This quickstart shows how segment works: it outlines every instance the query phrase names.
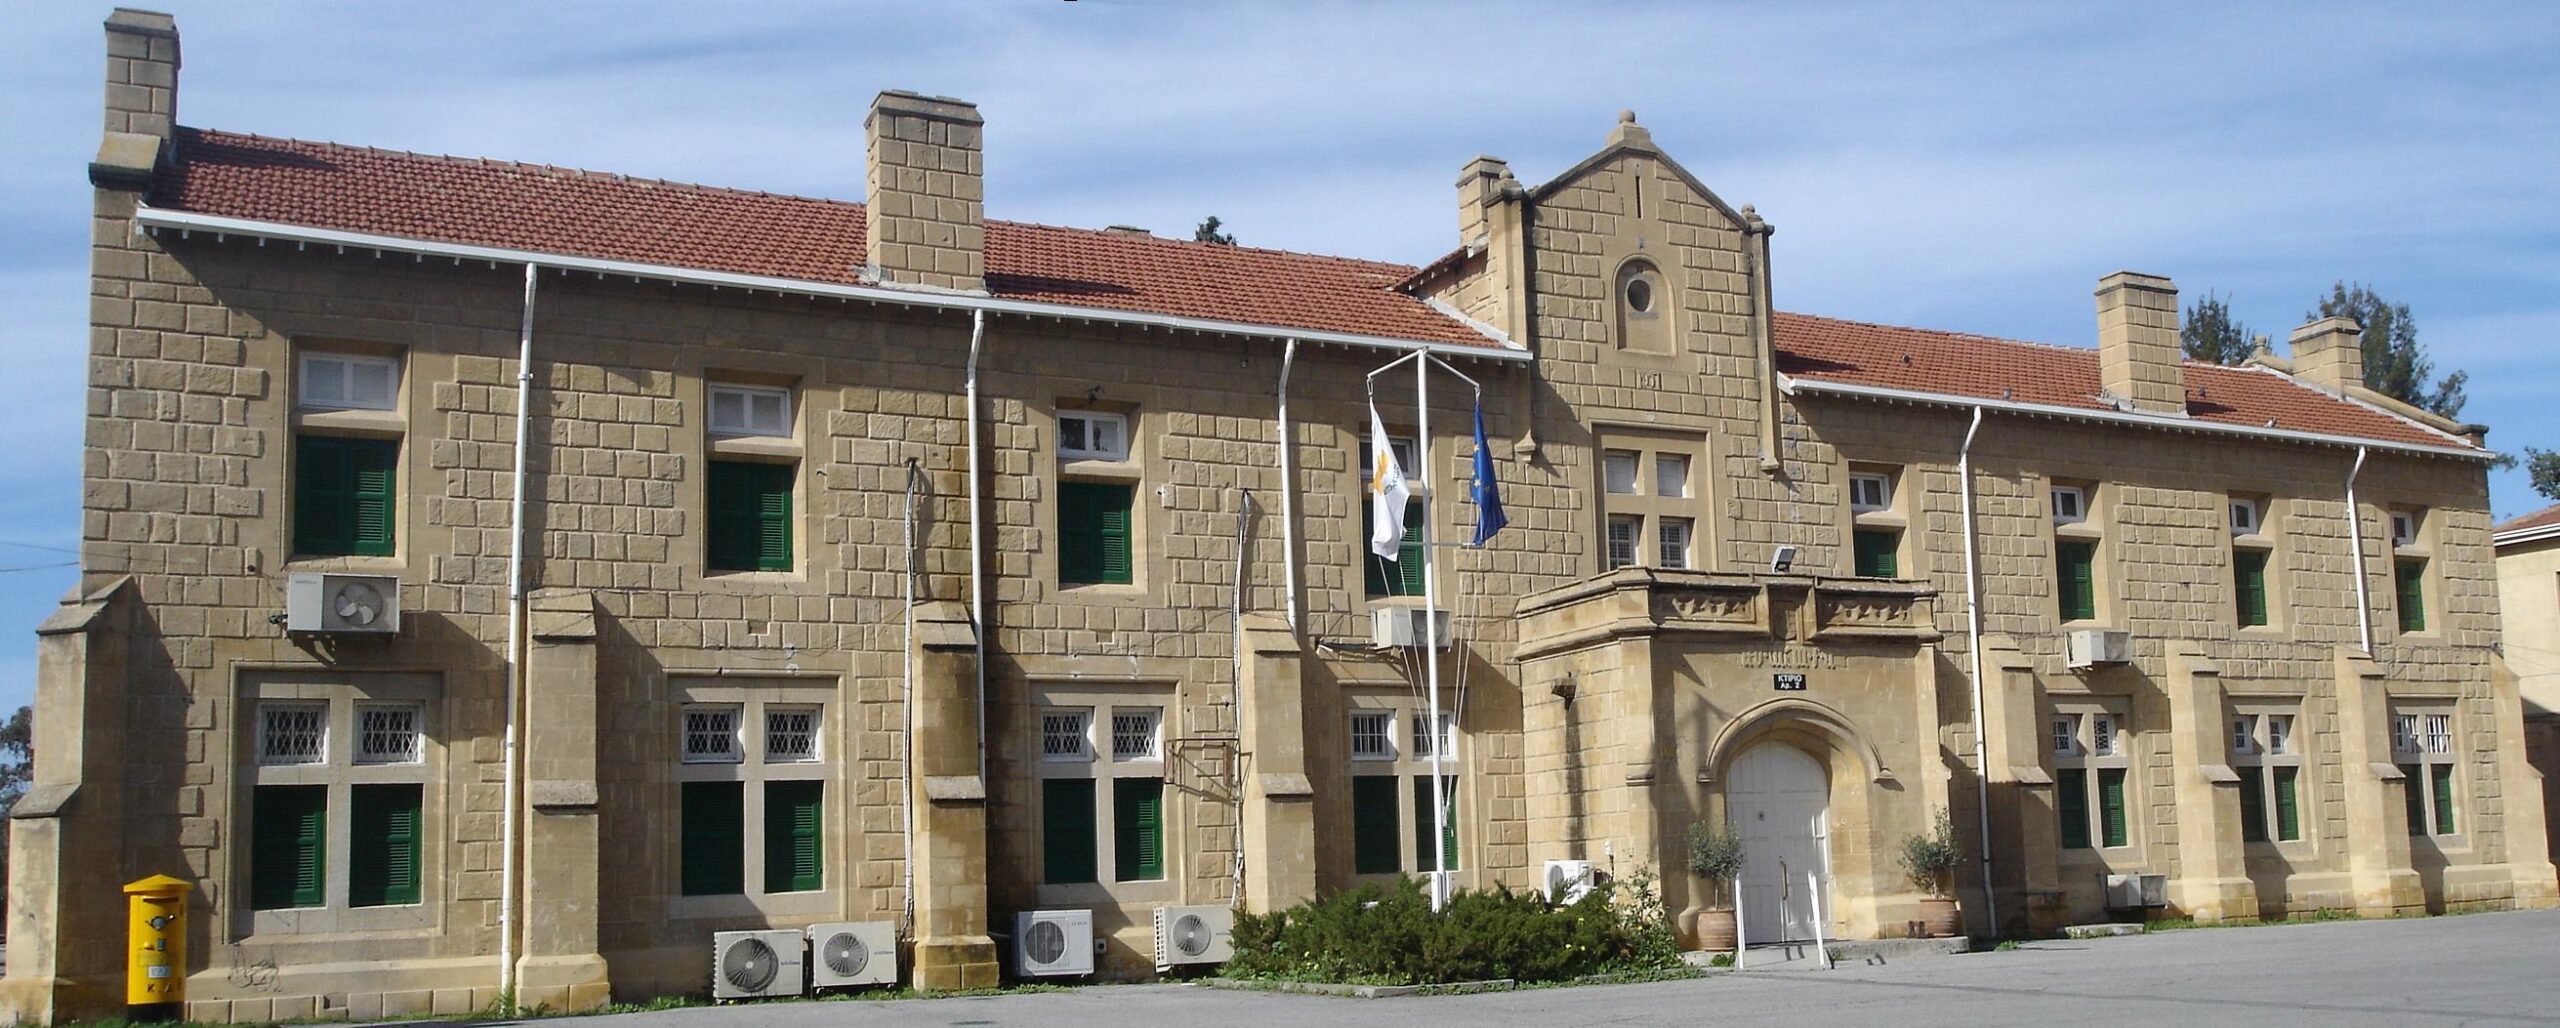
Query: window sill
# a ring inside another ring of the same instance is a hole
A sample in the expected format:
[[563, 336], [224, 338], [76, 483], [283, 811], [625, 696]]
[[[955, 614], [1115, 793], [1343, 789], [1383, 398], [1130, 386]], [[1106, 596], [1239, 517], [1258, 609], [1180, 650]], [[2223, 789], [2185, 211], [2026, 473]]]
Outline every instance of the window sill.
[[784, 437], [770, 436], [728, 436], [708, 438], [706, 449], [712, 458], [744, 458], [769, 462], [796, 461], [803, 456], [803, 447], [798, 441]]
[[279, 572], [320, 572], [401, 576], [405, 570], [405, 560], [399, 556], [339, 555], [296, 555], [286, 558]]
[[406, 433], [407, 418], [398, 411], [360, 409], [298, 410], [294, 419], [296, 430], [390, 438], [398, 438]]
[[671, 897], [666, 907], [669, 920], [704, 920], [789, 917], [826, 917], [840, 909], [834, 889], [821, 889], [812, 891], [774, 894], [738, 894]]
[[1853, 515], [1853, 526], [1860, 528], [1873, 528], [1904, 529], [1909, 528], [1907, 518], [1889, 509], [1871, 511], [1859, 512]]
[[1036, 901], [1042, 906], [1119, 905], [1172, 903], [1181, 901], [1180, 883], [1169, 872], [1166, 878], [1157, 880], [1099, 883], [1041, 884], [1035, 886]]
[[2244, 640], [2272, 642], [2290, 640], [2290, 632], [2280, 626], [2264, 625], [2262, 626], [2239, 626], [2236, 631], [2237, 638]]
[[1103, 602], [1118, 603], [1122, 601], [1144, 599], [1149, 596], [1148, 586], [1140, 583], [1060, 583], [1053, 594], [1054, 599], [1061, 602]]
[[804, 584], [807, 576], [798, 571], [769, 571], [715, 570], [705, 569], [699, 578], [704, 587], [719, 587], [727, 589], [752, 589]]

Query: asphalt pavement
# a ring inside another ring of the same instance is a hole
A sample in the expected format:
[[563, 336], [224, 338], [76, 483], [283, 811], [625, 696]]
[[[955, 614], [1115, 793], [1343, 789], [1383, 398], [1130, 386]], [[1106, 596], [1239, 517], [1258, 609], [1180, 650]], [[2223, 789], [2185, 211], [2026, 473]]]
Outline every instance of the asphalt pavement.
[[1219, 990], [1184, 984], [1093, 986], [1061, 991], [934, 999], [754, 1003], [585, 1018], [564, 1023], [582, 1028], [865, 1028], [869, 1026], [1034, 1026], [1038, 1028], [1144, 1028], [1246, 1024], [1258, 1028], [1349, 1024], [1497, 1026], [1700, 1024], [1998, 1025], [2135, 1024], [2187, 1028], [2209, 1025], [2424, 1025], [2470, 1023], [2560, 1024], [2560, 910], [2398, 920], [2187, 930], [2117, 938], [2027, 943], [2011, 950], [1802, 971], [1723, 973], [1700, 979], [1642, 984], [1538, 989], [1472, 995], [1367, 999]]

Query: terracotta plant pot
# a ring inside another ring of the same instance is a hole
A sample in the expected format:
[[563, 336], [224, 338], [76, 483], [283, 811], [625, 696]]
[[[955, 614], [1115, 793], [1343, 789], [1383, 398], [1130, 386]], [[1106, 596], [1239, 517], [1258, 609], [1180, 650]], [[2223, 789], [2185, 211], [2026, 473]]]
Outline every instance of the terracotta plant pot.
[[1694, 927], [1697, 949], [1711, 953], [1728, 952], [1734, 949], [1736, 941], [1736, 922], [1734, 910], [1726, 909], [1713, 909], [1696, 912]]
[[1961, 927], [1958, 905], [1954, 899], [1930, 897], [1921, 900], [1921, 908], [1926, 931], [1929, 937], [1938, 938], [1952, 937], [1960, 933]]

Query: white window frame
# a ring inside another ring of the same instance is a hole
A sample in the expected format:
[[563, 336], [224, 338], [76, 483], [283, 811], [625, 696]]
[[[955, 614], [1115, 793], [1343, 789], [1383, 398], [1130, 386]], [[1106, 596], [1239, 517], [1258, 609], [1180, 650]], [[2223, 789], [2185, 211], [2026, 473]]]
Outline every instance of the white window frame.
[[[2303, 724], [2298, 706], [2288, 705], [2279, 707], [2253, 706], [2237, 708], [2230, 713], [2229, 761], [2236, 766], [2261, 768], [2258, 783], [2267, 844], [2301, 844], [2313, 837], [2316, 820], [2312, 807], [2317, 788], [2310, 780], [2302, 742]], [[2296, 839], [2280, 838], [2275, 768], [2295, 768]]]
[[[687, 703], [679, 705], [677, 718], [679, 762], [685, 764], [708, 765], [731, 765], [744, 763], [746, 750], [744, 705], [735, 703]], [[729, 719], [725, 734], [709, 728], [697, 729], [694, 723], [695, 716], [711, 717], [724, 714]], [[725, 735], [728, 749], [717, 752], [707, 751], [697, 752], [693, 742], [697, 737], [707, 740]]]
[[[762, 755], [764, 763], [781, 764], [813, 764], [823, 762], [825, 729], [824, 708], [821, 704], [763, 703], [759, 720], [762, 730]], [[776, 742], [803, 733], [796, 730], [777, 730], [776, 719], [803, 717], [808, 718], [805, 749], [786, 749]]]
[[2434, 766], [2443, 765], [2453, 768], [2453, 787], [2458, 795], [2464, 791], [2458, 736], [2454, 724], [2455, 712], [2450, 705], [2416, 705], [2393, 708], [2392, 758], [2396, 765], [2414, 766], [2418, 773], [2415, 779], [2404, 778], [2404, 788], [2417, 790], [2426, 838], [2445, 839], [2463, 836], [2465, 801], [2456, 803], [2454, 832], [2443, 834], [2436, 831], [2439, 800], [2432, 786]]
[[[2084, 699], [2076, 703], [2058, 705], [2049, 721], [2053, 730], [2049, 740], [2055, 769], [2085, 769], [2083, 786], [2086, 790], [2083, 807], [2089, 820], [2086, 831], [2090, 852], [2139, 848], [2142, 832], [2141, 805], [2133, 776], [2124, 715], [2110, 706], [2092, 706]], [[2108, 770], [2125, 771], [2126, 841], [2122, 847], [2106, 846], [2101, 772]]]
[[[1429, 821], [1432, 811], [1415, 796], [1415, 783], [1430, 780], [1433, 748], [1425, 733], [1415, 731], [1426, 719], [1429, 711], [1420, 696], [1406, 695], [1391, 698], [1384, 696], [1364, 699], [1353, 713], [1385, 716], [1394, 737], [1404, 745], [1389, 758], [1352, 756], [1352, 775], [1392, 777], [1397, 783], [1397, 842], [1402, 874], [1424, 874], [1433, 854], [1420, 847], [1421, 826]], [[1440, 719], [1442, 751], [1438, 761], [1442, 776], [1459, 779], [1449, 799], [1453, 809], [1463, 811], [1467, 789], [1464, 754], [1465, 742], [1458, 730], [1455, 713], [1444, 698]], [[1480, 830], [1469, 826], [1483, 823], [1459, 817], [1460, 847], [1450, 855], [1461, 872], [1470, 866], [1464, 853]], [[1381, 874], [1361, 877], [1393, 877]]]
[[[707, 388], [705, 421], [709, 434], [715, 437], [791, 437], [794, 412], [792, 390], [782, 388], [725, 383], [712, 383]], [[728, 421], [719, 415], [723, 397], [736, 397], [742, 419]], [[770, 401], [778, 407], [777, 416], [768, 423], [756, 416], [757, 400]]]
[[[1655, 496], [1666, 499], [1686, 499], [1690, 497], [1693, 472], [1692, 461], [1687, 454], [1662, 452], [1657, 451], [1652, 454], [1654, 465]], [[1677, 477], [1671, 477], [1670, 473], [1676, 469]]]
[[[2058, 524], [2076, 524], [2085, 522], [2089, 514], [2089, 491], [2085, 486], [2069, 485], [2052, 485], [2049, 490], [2049, 500], [2053, 523]], [[2064, 497], [2069, 497], [2069, 512], [2065, 511]]]
[[[1658, 566], [1664, 569], [1685, 570], [1691, 566], [1690, 555], [1695, 536], [1695, 519], [1683, 517], [1655, 517]], [[1676, 545], [1673, 538], [1675, 534], [1679, 536]]]
[[[1163, 706], [1114, 705], [1110, 710], [1111, 759], [1114, 763], [1159, 762], [1163, 761]], [[1124, 750], [1123, 742], [1129, 742], [1131, 733], [1124, 733], [1122, 718], [1144, 718], [1144, 726], [1137, 735], [1138, 747]]]
[[[435, 735], [441, 690], [434, 675], [396, 673], [354, 675], [323, 682], [306, 673], [259, 673], [254, 684], [246, 683], [238, 708], [248, 714], [239, 731], [248, 748], [239, 754], [234, 873], [253, 875], [254, 843], [248, 830], [258, 790], [270, 786], [317, 786], [326, 789], [323, 853], [323, 902], [316, 906], [252, 910], [245, 883], [223, 931], [245, 940], [358, 932], [433, 932], [445, 897], [445, 847], [452, 837], [437, 783], [443, 752]], [[420, 785], [419, 903], [351, 906], [354, 794], [361, 786]], [[301, 706], [321, 709], [325, 732], [320, 763], [261, 763], [264, 707]], [[405, 762], [357, 762], [363, 708], [408, 707], [416, 709], [416, 760]]]
[[[1346, 718], [1348, 733], [1350, 759], [1356, 762], [1395, 761], [1400, 755], [1396, 740], [1397, 713], [1390, 709], [1363, 709], [1351, 710]], [[1375, 740], [1375, 748], [1363, 750], [1363, 739]], [[1365, 727], [1373, 725], [1376, 731], [1364, 731]]]
[[2252, 537], [2261, 534], [2264, 529], [2264, 512], [2261, 502], [2253, 499], [2235, 497], [2230, 499], [2227, 505], [2229, 527], [2233, 536]]
[[[676, 895], [681, 856], [667, 866], [668, 917], [682, 919], [761, 916], [812, 919], [837, 909], [846, 890], [854, 887], [846, 865], [828, 855], [820, 889], [768, 893], [764, 843], [769, 816], [765, 794], [771, 782], [820, 782], [827, 839], [839, 838], [846, 828], [837, 824], [843, 788], [835, 761], [827, 756], [828, 703], [822, 698], [831, 679], [769, 679], [767, 685], [737, 685], [734, 680], [692, 679], [677, 682], [677, 759], [671, 776], [678, 784], [689, 782], [737, 782], [741, 791], [740, 845], [744, 848], [740, 894]], [[736, 760], [691, 760], [686, 757], [684, 710], [731, 709]], [[812, 760], [771, 753], [770, 713], [812, 710]]]
[[[1891, 475], [1859, 472], [1849, 475], [1852, 513], [1868, 513], [1886, 511], [1892, 509], [1894, 488]], [[1875, 496], [1871, 499], [1866, 494], [1871, 490]]]
[[[351, 762], [360, 766], [416, 765], [423, 762], [425, 713], [422, 704], [411, 702], [358, 702], [355, 707], [352, 737]], [[407, 714], [408, 720], [406, 749], [398, 752], [373, 751], [368, 743], [373, 733], [367, 724], [368, 715], [377, 714]]]
[[[1063, 460], [1127, 461], [1130, 455], [1129, 421], [1125, 413], [1088, 410], [1063, 410], [1058, 413], [1057, 457]], [[1100, 446], [1092, 445], [1096, 428], [1109, 425], [1113, 438], [1110, 445]], [[1084, 445], [1070, 446], [1068, 425], [1072, 422], [1082, 425], [1078, 433], [1084, 441]]]
[[[1605, 518], [1604, 561], [1607, 571], [1640, 565], [1642, 553], [1644, 516], [1636, 514], [1609, 514]], [[1619, 530], [1623, 527], [1626, 533], [1624, 541], [1619, 538]], [[1623, 560], [1620, 546], [1624, 542]]]
[[[400, 390], [400, 362], [394, 358], [329, 351], [314, 351], [301, 353], [297, 366], [296, 403], [299, 408], [307, 410], [397, 410]], [[383, 377], [383, 395], [377, 400], [356, 397], [354, 391], [358, 369], [379, 370]], [[332, 385], [338, 393], [334, 399], [315, 395], [315, 386]]]
[[[260, 700], [256, 710], [255, 762], [261, 767], [302, 767], [321, 766], [330, 763], [331, 745], [330, 704], [324, 701], [282, 700]], [[318, 723], [316, 747], [306, 758], [299, 754], [280, 756], [276, 753], [271, 741], [274, 737], [274, 717], [289, 714], [315, 716]]]
[[2417, 511], [2396, 509], [2389, 512], [2392, 545], [2396, 548], [2410, 548], [2416, 545], [2420, 524], [2420, 515]]
[[[1093, 740], [1096, 707], [1054, 706], [1041, 709], [1039, 729], [1039, 753], [1042, 763], [1050, 764], [1093, 763], [1095, 755]], [[1053, 719], [1076, 717], [1078, 730], [1071, 734], [1056, 732], [1058, 725]], [[1059, 748], [1056, 744], [1061, 741], [1072, 742], [1076, 748], [1071, 751]]]
[[[1642, 496], [1642, 476], [1643, 450], [1609, 449], [1602, 452], [1603, 490], [1607, 495]], [[1621, 466], [1625, 469], [1624, 488], [1620, 488], [1620, 480], [1616, 472]]]
[[1455, 713], [1444, 709], [1439, 715], [1439, 732], [1435, 735], [1422, 730], [1429, 713], [1424, 710], [1413, 710], [1400, 722], [1406, 726], [1410, 757], [1416, 760], [1427, 761], [1435, 751], [1442, 753], [1444, 763], [1455, 759], [1456, 745]]

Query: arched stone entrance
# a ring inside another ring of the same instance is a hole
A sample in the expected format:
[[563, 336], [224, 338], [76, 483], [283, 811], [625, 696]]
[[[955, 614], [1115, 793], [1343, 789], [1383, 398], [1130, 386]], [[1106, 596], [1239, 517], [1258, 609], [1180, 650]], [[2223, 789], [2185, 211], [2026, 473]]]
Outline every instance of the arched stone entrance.
[[1744, 841], [1745, 861], [1741, 879], [1743, 927], [1746, 944], [1810, 940], [1816, 936], [1816, 911], [1829, 912], [1829, 776], [1821, 761], [1794, 746], [1773, 739], [1751, 746], [1736, 757], [1727, 775], [1726, 797], [1729, 819]]

